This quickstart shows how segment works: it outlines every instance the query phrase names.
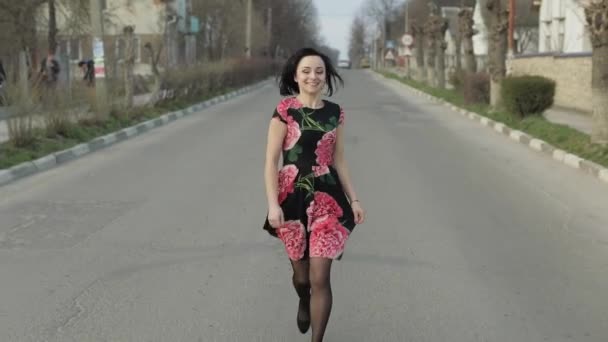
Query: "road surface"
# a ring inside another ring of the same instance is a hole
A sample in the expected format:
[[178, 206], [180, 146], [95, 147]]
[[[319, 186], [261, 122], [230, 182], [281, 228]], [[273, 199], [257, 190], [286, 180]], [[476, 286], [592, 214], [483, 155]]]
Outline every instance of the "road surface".
[[[344, 258], [333, 267], [334, 307], [326, 337], [327, 342], [473, 341], [606, 341], [608, 337], [608, 186], [595, 179], [558, 163], [475, 123], [362, 70], [345, 71], [346, 86], [334, 98], [346, 108], [346, 151], [355, 184], [369, 220], [352, 234]], [[268, 86], [76, 161], [0, 189], [0, 341], [290, 341], [309, 341], [309, 337], [298, 334], [296, 323], [297, 298], [291, 286], [290, 266], [281, 245], [261, 229], [266, 211], [263, 180], [263, 168], [267, 123], [279, 98], [276, 87]]]

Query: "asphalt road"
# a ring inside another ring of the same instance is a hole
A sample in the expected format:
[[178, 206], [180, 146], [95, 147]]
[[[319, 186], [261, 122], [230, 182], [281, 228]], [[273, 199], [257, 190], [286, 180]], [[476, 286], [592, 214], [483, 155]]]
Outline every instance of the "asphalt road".
[[[325, 340], [332, 342], [426, 341], [431, 342], [512, 341], [607, 341], [608, 332], [608, 185], [541, 155], [493, 131], [361, 70], [345, 71], [347, 85], [334, 98], [346, 108], [346, 152], [359, 196], [368, 213], [368, 221], [354, 230], [343, 259], [333, 264], [334, 308]], [[260, 229], [266, 212], [263, 179], [263, 165], [267, 123], [279, 98], [276, 87], [269, 86], [60, 167], [0, 188], [0, 341], [290, 341], [309, 341], [309, 336], [300, 336], [295, 323], [297, 299], [291, 284], [290, 265], [280, 244]]]

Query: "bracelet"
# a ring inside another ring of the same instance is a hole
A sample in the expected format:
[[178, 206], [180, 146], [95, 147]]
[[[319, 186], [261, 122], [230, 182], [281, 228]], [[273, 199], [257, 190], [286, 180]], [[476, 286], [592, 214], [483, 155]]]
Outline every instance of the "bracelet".
[[361, 202], [357, 199], [353, 200], [351, 200], [351, 204], [355, 202]]

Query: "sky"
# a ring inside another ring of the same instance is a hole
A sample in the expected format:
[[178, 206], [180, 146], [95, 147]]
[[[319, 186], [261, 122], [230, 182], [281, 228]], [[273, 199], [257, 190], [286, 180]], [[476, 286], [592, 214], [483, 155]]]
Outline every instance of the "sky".
[[333, 48], [340, 50], [340, 58], [347, 58], [348, 54], [348, 43], [350, 27], [353, 19], [362, 5], [367, 0], [313, 0], [318, 12], [321, 27], [320, 32], [327, 44]]

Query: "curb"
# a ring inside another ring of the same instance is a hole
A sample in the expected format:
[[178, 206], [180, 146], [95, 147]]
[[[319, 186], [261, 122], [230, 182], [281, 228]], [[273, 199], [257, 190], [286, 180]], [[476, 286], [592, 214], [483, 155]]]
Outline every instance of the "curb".
[[94, 152], [124, 141], [154, 129], [168, 124], [181, 118], [226, 101], [258, 89], [270, 82], [270, 78], [262, 81], [231, 92], [226, 94], [221, 95], [177, 111], [164, 114], [159, 117], [146, 121], [94, 139], [86, 143], [77, 145], [65, 150], [56, 152], [32, 161], [22, 163], [7, 169], [0, 170], [0, 187], [35, 174], [49, 170], [63, 164], [80, 158]]
[[476, 121], [500, 134], [504, 135], [514, 141], [524, 145], [537, 152], [545, 154], [556, 161], [583, 172], [596, 178], [608, 185], [608, 169], [594, 162], [559, 149], [542, 140], [533, 137], [521, 131], [515, 130], [504, 124], [481, 115], [456, 106], [442, 99], [433, 96], [396, 80], [401, 85], [421, 96], [444, 105], [453, 111], [471, 120]]

